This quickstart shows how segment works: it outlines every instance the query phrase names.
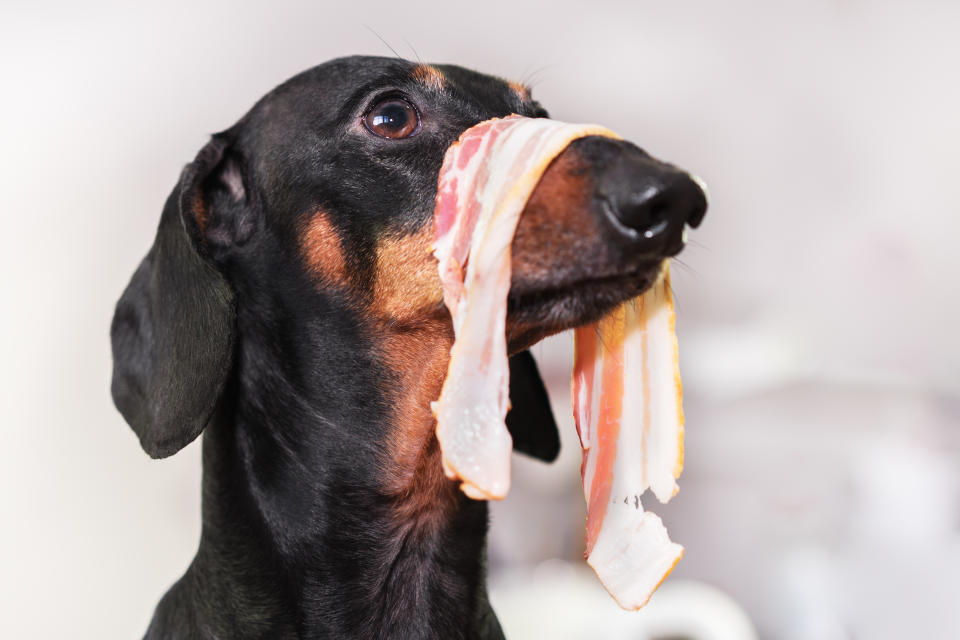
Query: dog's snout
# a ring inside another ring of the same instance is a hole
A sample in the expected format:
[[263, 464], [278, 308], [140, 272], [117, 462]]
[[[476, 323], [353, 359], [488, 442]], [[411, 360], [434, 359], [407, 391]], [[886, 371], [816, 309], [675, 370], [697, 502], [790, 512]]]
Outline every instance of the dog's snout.
[[620, 147], [619, 152], [598, 170], [595, 194], [614, 227], [629, 241], [648, 247], [650, 251], [673, 256], [682, 249], [684, 226], [697, 227], [703, 219], [707, 206], [706, 194], [698, 181], [683, 171], [654, 159], [636, 147], [623, 143], [613, 143]]

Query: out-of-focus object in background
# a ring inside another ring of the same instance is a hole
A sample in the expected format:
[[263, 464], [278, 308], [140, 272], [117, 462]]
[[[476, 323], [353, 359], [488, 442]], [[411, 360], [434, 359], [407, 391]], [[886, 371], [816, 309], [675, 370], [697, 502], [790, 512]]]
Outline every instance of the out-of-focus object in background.
[[551, 560], [541, 563], [531, 572], [502, 573], [496, 581], [491, 581], [490, 598], [508, 638], [548, 638], [558, 640], [756, 640], [758, 636], [751, 622], [741, 607], [729, 596], [722, 591], [705, 583], [691, 580], [672, 580], [659, 589], [641, 613], [620, 610], [611, 600], [588, 571], [561, 560]]

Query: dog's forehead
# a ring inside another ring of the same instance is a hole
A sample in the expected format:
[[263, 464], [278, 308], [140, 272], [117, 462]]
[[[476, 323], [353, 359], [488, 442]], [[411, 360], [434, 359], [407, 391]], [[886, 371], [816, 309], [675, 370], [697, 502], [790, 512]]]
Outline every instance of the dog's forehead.
[[453, 93], [459, 92], [479, 97], [503, 97], [517, 92], [524, 93], [522, 86], [494, 76], [456, 65], [428, 63], [395, 58], [368, 56], [352, 56], [332, 60], [317, 66], [291, 79], [296, 84], [314, 85], [327, 92], [332, 91], [340, 93], [341, 97], [347, 97], [359, 87], [381, 83], [396, 83], [405, 84], [411, 81], [430, 90]]
[[317, 128], [336, 126], [355, 111], [358, 105], [378, 90], [393, 88], [410, 91], [414, 98], [441, 104], [451, 111], [461, 108], [468, 116], [487, 117], [531, 110], [532, 103], [528, 89], [520, 84], [455, 65], [422, 63], [396, 58], [365, 56], [352, 56], [331, 60], [294, 76], [263, 97], [244, 119], [261, 131], [281, 129], [288, 131], [296, 125]]
[[531, 98], [529, 88], [522, 84], [506, 80], [502, 78], [478, 72], [461, 66], [445, 64], [430, 65], [439, 71], [447, 81], [459, 89], [463, 93], [480, 98], [485, 98], [507, 100], [512, 103], [518, 101], [522, 103], [529, 102]]
[[[251, 161], [252, 174], [274, 205], [296, 193], [307, 197], [319, 193], [318, 182], [324, 181], [324, 194], [346, 194], [365, 177], [371, 182], [365, 188], [370, 196], [379, 186], [396, 191], [394, 182], [404, 177], [404, 173], [384, 173], [383, 163], [435, 164], [438, 169], [445, 148], [467, 127], [486, 119], [516, 113], [527, 115], [544, 115], [523, 86], [455, 65], [421, 63], [395, 58], [355, 56], [331, 60], [294, 76], [263, 97], [231, 131], [240, 148]], [[420, 109], [427, 132], [409, 145], [384, 142], [356, 127], [360, 117], [374, 102], [393, 91], [401, 91]], [[423, 172], [405, 173], [410, 180], [433, 184], [437, 176]], [[422, 187], [422, 201], [433, 199]], [[306, 188], [297, 185], [306, 181], [314, 184]]]

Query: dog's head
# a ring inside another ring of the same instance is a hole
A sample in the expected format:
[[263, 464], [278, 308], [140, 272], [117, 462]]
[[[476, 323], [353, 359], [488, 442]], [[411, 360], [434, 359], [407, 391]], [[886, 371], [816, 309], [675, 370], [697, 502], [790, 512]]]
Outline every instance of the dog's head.
[[[112, 330], [115, 365], [113, 388], [115, 401], [151, 456], [170, 455], [195, 437], [208, 421], [233, 367], [237, 341], [253, 321], [273, 331], [280, 350], [297, 348], [283, 343], [294, 332], [319, 334], [332, 325], [370, 338], [363, 343], [386, 360], [442, 371], [453, 333], [430, 248], [437, 178], [446, 149], [468, 128], [481, 121], [514, 113], [534, 118], [548, 115], [525, 87], [455, 66], [432, 66], [395, 59], [354, 57], [331, 61], [299, 75], [273, 90], [234, 126], [214, 136], [186, 169], [165, 207], [155, 243], [118, 304]], [[684, 226], [699, 224], [706, 206], [704, 193], [687, 174], [652, 158], [631, 143], [589, 136], [574, 142], [551, 164], [521, 216], [512, 246], [513, 268], [507, 327], [511, 352], [519, 351], [548, 334], [592, 321], [652, 284], [663, 260], [682, 249]]]

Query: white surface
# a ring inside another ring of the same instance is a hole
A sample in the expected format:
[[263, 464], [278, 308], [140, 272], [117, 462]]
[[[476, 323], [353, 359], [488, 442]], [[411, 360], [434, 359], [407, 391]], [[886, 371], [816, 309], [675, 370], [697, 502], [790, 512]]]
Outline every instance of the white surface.
[[695, 581], [675, 580], [660, 588], [641, 612], [625, 611], [615, 605], [590, 572], [558, 560], [543, 562], [531, 572], [507, 571], [491, 584], [491, 602], [497, 613], [506, 636], [511, 639], [548, 638], [555, 640], [654, 640], [660, 638], [683, 638], [687, 640], [757, 640], [756, 632], [746, 615], [733, 599], [716, 588]]

